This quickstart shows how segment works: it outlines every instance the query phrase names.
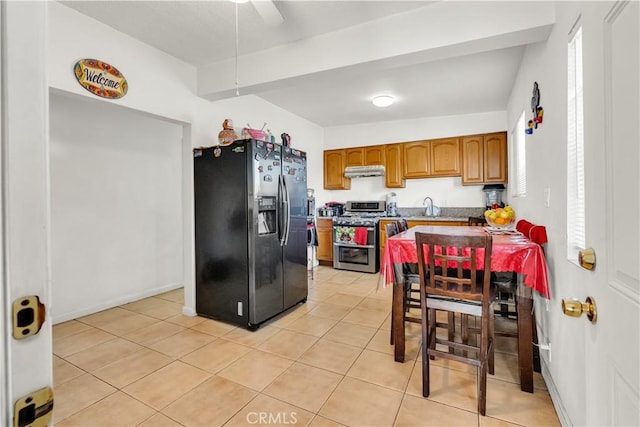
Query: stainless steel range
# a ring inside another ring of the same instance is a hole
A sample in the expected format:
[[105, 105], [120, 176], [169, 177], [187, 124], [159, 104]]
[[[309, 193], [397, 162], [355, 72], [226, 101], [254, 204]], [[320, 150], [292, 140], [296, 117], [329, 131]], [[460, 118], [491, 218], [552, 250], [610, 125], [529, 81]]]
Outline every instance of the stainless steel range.
[[386, 202], [382, 201], [349, 201], [345, 206], [343, 215], [333, 218], [333, 232], [334, 268], [339, 269], [371, 273], [379, 272], [379, 218], [385, 216]]

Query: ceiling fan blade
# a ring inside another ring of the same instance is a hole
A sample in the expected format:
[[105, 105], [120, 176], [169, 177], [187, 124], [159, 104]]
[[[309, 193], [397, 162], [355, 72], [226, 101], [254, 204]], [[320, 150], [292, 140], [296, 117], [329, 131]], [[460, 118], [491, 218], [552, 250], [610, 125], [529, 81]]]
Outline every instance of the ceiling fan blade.
[[252, 4], [265, 23], [266, 24], [272, 26], [276, 26], [281, 24], [285, 20], [275, 5], [272, 0], [252, 0]]

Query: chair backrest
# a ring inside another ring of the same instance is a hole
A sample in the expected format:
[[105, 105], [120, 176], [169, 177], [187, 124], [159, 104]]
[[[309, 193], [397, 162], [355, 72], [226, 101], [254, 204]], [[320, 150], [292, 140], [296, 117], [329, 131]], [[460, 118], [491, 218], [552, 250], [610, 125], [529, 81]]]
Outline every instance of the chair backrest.
[[488, 225], [486, 219], [483, 217], [468, 217], [468, 226], [486, 226]]
[[394, 222], [390, 222], [385, 225], [385, 230], [388, 238], [389, 237], [398, 234], [398, 228], [396, 223]]
[[[490, 268], [492, 248], [492, 235], [463, 236], [457, 235], [446, 235], [426, 233], [415, 233], [416, 240], [421, 287], [428, 296], [432, 295], [478, 301], [489, 302], [490, 296]], [[484, 252], [484, 257], [479, 253], [480, 249]]]
[[406, 219], [401, 218], [396, 221], [398, 232], [402, 232], [407, 230], [408, 229], [408, 225]]

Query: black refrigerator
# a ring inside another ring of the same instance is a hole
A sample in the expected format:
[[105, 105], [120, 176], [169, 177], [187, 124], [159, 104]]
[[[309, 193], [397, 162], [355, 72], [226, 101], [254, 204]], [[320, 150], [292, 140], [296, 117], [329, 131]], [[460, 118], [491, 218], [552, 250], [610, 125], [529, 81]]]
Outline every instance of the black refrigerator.
[[235, 141], [232, 145], [194, 150], [195, 236], [196, 286], [196, 311], [200, 315], [254, 329], [266, 320], [307, 299], [307, 210], [306, 153], [273, 143], [250, 139]]

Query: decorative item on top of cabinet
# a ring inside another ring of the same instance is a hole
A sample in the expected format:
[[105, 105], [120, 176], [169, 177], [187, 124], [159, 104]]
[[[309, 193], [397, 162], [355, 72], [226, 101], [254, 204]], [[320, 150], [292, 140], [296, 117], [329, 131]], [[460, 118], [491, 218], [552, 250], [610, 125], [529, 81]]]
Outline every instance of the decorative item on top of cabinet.
[[462, 137], [462, 185], [470, 185], [490, 183], [507, 183], [507, 143], [506, 132], [499, 132], [489, 134], [468, 136]]
[[223, 130], [219, 132], [218, 137], [219, 145], [226, 146], [231, 144], [238, 139], [238, 135], [235, 132], [233, 126], [233, 121], [230, 119], [225, 119], [223, 123]]
[[403, 144], [389, 144], [385, 146], [385, 186], [389, 188], [405, 188], [405, 181], [403, 171], [402, 150]]
[[344, 173], [346, 162], [346, 150], [338, 149], [340, 150], [328, 150], [324, 151], [324, 188], [331, 190], [350, 189], [350, 179], [345, 177]]
[[333, 264], [333, 222], [332, 218], [317, 218], [316, 227], [318, 241], [317, 254], [317, 258], [320, 264], [332, 266]]

